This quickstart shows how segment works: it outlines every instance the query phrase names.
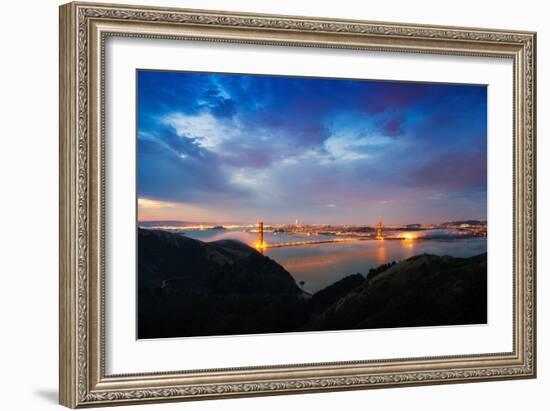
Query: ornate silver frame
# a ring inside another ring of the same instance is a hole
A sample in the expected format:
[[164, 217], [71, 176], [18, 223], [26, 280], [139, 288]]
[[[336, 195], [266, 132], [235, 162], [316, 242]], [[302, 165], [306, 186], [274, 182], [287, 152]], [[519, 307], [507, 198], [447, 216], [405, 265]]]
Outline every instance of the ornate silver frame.
[[[328, 19], [84, 3], [70, 3], [60, 7], [60, 403], [71, 408], [177, 400], [191, 400], [273, 394], [281, 394], [524, 378], [534, 378], [536, 374], [535, 262], [536, 258], [535, 162], [536, 158], [535, 134], [536, 36], [534, 32], [525, 32]], [[512, 352], [479, 355], [400, 359], [212, 370], [187, 371], [133, 375], [106, 375], [104, 364], [104, 217], [103, 76], [105, 39], [111, 36], [121, 36], [296, 46], [343, 48], [421, 53], [485, 56], [512, 59], [514, 66], [514, 271], [514, 348]]]

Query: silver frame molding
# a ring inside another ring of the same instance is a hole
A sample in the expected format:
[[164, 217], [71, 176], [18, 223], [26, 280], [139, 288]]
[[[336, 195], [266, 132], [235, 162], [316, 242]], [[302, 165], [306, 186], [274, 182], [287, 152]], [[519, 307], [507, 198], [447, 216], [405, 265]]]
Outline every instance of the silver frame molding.
[[[536, 34], [531, 32], [325, 19], [316, 18], [84, 3], [70, 3], [60, 7], [60, 403], [70, 408], [136, 403], [298, 393], [526, 378], [536, 377], [536, 196], [536, 112]], [[111, 36], [247, 43], [251, 44], [339, 48], [432, 54], [510, 58], [514, 65], [514, 78], [510, 80], [514, 90], [514, 265], [513, 352], [475, 355], [257, 367], [127, 375], [105, 375], [104, 264], [104, 156], [104, 41]]]

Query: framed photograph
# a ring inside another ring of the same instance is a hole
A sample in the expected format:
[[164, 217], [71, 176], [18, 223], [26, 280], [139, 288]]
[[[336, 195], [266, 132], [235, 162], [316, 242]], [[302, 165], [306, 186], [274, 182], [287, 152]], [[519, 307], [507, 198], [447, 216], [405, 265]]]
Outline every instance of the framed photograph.
[[536, 376], [535, 257], [535, 101], [536, 35], [526, 32], [84, 3], [70, 3], [60, 7], [60, 403], [71, 408], [122, 404], [527, 378]]

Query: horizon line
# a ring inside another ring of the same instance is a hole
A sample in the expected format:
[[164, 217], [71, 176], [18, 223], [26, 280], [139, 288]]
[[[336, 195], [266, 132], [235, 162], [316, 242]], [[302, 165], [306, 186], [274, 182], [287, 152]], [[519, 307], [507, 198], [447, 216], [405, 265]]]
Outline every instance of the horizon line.
[[[291, 222], [275, 223], [266, 222], [266, 220], [260, 220], [250, 223], [252, 222], [213, 222], [177, 220], [172, 219], [156, 220], [141, 220], [137, 219], [136, 223], [152, 223], [173, 222], [189, 224], [204, 225], [255, 225], [261, 222], [268, 225], [297, 225]], [[483, 223], [487, 223], [487, 219], [471, 218], [461, 218], [457, 219], [449, 219], [444, 221], [425, 223], [385, 223], [381, 220], [374, 224], [374, 226], [381, 222], [384, 225], [415, 225], [438, 224], [462, 221], [477, 221]], [[323, 223], [299, 222], [298, 225], [334, 225], [369, 226], [372, 224], [356, 223]]]

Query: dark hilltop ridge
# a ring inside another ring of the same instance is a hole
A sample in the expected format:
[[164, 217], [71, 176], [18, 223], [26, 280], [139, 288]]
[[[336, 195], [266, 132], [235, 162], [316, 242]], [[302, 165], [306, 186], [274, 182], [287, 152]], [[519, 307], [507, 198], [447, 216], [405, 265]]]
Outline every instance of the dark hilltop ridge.
[[164, 231], [138, 229], [138, 339], [155, 338], [310, 331], [445, 325], [482, 324], [487, 322], [487, 291], [486, 254], [468, 258], [455, 258], [447, 256], [421, 255], [393, 264], [386, 264], [370, 271], [366, 279], [359, 273], [348, 276], [309, 297], [297, 286], [293, 277], [278, 263], [245, 244], [235, 240], [224, 240], [207, 243]]
[[226, 240], [207, 243], [163, 231], [139, 229], [138, 241], [138, 338], [149, 338], [282, 332], [296, 329], [308, 319], [302, 292], [291, 275], [280, 265], [243, 243], [232, 240]]

